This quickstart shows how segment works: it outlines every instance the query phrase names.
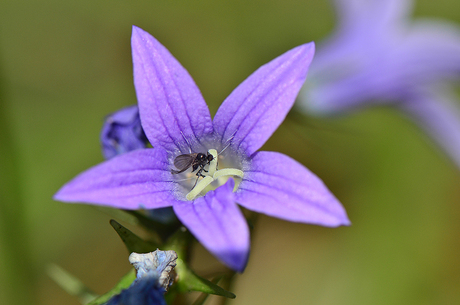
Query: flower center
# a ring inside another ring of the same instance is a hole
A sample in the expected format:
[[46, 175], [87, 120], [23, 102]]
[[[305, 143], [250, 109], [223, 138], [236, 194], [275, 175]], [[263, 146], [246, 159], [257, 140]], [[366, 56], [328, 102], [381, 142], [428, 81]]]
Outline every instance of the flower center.
[[193, 188], [186, 196], [186, 200], [193, 200], [199, 195], [203, 193], [204, 194], [211, 190], [214, 190], [218, 187], [226, 183], [226, 182], [230, 177], [234, 177], [235, 181], [234, 192], [237, 190], [240, 183], [244, 175], [243, 171], [239, 169], [233, 168], [224, 168], [220, 170], [217, 169], [219, 155], [215, 149], [211, 149], [207, 152], [214, 157], [209, 163], [208, 171], [204, 175], [203, 179], [198, 182]]
[[[176, 186], [174, 192], [179, 200], [184, 200], [191, 201], [200, 196], [204, 196], [208, 192], [216, 189], [226, 183], [229, 178], [235, 179], [234, 193], [237, 190], [244, 175], [243, 170], [248, 167], [248, 159], [240, 153], [225, 145], [209, 143], [207, 146], [215, 147], [224, 146], [219, 153], [214, 149], [207, 149], [204, 144], [198, 145], [194, 145], [194, 151], [203, 151], [207, 150], [207, 153], [194, 153], [178, 155], [174, 159], [174, 168], [171, 169]], [[193, 170], [185, 172], [188, 168]], [[187, 142], [188, 146], [192, 146]]]

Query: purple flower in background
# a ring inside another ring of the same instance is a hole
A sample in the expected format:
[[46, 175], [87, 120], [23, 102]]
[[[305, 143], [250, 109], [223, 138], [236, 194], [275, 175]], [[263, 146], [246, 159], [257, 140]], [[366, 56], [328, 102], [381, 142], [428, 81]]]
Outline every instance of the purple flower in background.
[[[246, 265], [249, 252], [249, 228], [236, 202], [248, 209], [286, 220], [334, 227], [349, 224], [345, 210], [320, 179], [302, 165], [285, 155], [277, 152], [257, 151], [267, 140], [282, 122], [290, 109], [304, 81], [314, 53], [314, 44], [310, 43], [296, 47], [261, 67], [236, 88], [223, 103], [212, 120], [207, 106], [199, 90], [188, 73], [163, 45], [142, 29], [133, 26], [132, 43], [134, 80], [142, 125], [147, 137], [154, 148], [136, 150], [113, 158], [84, 172], [68, 183], [55, 195], [55, 199], [63, 201], [92, 203], [126, 209], [173, 207], [178, 218], [210, 252], [234, 270], [243, 271]], [[177, 157], [191, 152], [214, 156], [201, 172], [204, 177], [197, 181], [197, 176], [189, 170], [176, 174]]]
[[127, 152], [138, 149], [145, 148], [148, 141], [142, 128], [139, 116], [139, 111], [137, 105], [133, 105], [122, 109], [112, 114], [108, 115], [105, 119], [100, 138], [101, 138], [102, 152], [104, 157], [108, 159]]
[[412, 7], [412, 2], [407, 0], [335, 0], [339, 21], [335, 33], [319, 47], [309, 73], [309, 83], [305, 85], [299, 96], [299, 106], [310, 113], [319, 114], [335, 114], [350, 111], [360, 107], [377, 104], [391, 104], [400, 108], [423, 128], [447, 153], [460, 167], [460, 112], [454, 94], [448, 86], [449, 82], [460, 79], [460, 33], [459, 28], [445, 22], [429, 20], [410, 21], [408, 17]]

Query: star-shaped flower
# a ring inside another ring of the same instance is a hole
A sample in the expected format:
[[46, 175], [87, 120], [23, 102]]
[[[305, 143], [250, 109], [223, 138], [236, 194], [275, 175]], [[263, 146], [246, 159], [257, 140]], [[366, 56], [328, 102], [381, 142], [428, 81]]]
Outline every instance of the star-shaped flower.
[[[91, 203], [126, 209], [173, 207], [178, 218], [210, 252], [234, 270], [243, 271], [246, 265], [250, 247], [248, 226], [236, 202], [248, 209], [287, 220], [333, 227], [350, 224], [345, 210], [320, 179], [302, 165], [285, 155], [277, 152], [257, 151], [267, 140], [282, 122], [290, 109], [304, 81], [314, 53], [314, 44], [310, 43], [296, 47], [261, 67], [236, 88], [223, 103], [212, 120], [207, 106], [199, 90], [188, 73], [163, 45], [146, 32], [133, 26], [132, 41], [134, 80], [142, 126], [153, 148], [141, 149], [117, 156], [84, 172], [68, 183], [55, 195], [55, 200]], [[183, 164], [181, 155], [187, 155], [191, 153], [202, 153], [207, 159], [195, 170], [205, 177], [198, 181], [195, 173], [179, 172]]]
[[319, 47], [310, 70], [309, 83], [305, 85], [299, 97], [299, 106], [310, 113], [327, 115], [348, 112], [364, 106], [379, 104], [392, 104], [402, 110], [425, 130], [446, 152], [460, 167], [460, 112], [458, 102], [448, 84], [459, 79], [460, 63], [460, 32], [457, 26], [445, 22], [429, 20], [409, 21], [412, 0], [335, 0], [336, 8], [339, 21], [335, 33]]

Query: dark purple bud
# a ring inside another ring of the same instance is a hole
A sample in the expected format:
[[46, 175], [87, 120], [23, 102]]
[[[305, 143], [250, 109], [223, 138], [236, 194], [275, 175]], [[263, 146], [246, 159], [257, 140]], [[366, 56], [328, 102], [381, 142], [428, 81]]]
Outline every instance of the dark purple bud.
[[147, 210], [148, 216], [155, 221], [164, 224], [170, 224], [178, 220], [172, 208], [170, 207], [166, 207], [164, 208], [151, 209]]
[[158, 279], [154, 277], [148, 277], [141, 280], [136, 280], [130, 288], [122, 291], [119, 295], [113, 297], [104, 305], [136, 305], [140, 304], [147, 305], [166, 305], [166, 301], [165, 301], [162, 288], [158, 284]]

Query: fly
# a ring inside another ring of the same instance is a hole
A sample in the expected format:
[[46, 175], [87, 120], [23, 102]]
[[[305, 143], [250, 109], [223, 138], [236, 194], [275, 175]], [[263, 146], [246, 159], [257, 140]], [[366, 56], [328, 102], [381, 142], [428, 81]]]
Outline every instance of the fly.
[[174, 166], [179, 170], [171, 170], [172, 174], [177, 174], [181, 173], [185, 171], [192, 166], [192, 172], [197, 170], [196, 176], [201, 177], [205, 177], [202, 172], [208, 172], [203, 168], [207, 165], [215, 158], [208, 152], [207, 154], [200, 153], [196, 153], [184, 154], [177, 156], [174, 160]]

